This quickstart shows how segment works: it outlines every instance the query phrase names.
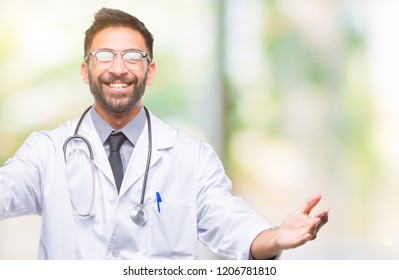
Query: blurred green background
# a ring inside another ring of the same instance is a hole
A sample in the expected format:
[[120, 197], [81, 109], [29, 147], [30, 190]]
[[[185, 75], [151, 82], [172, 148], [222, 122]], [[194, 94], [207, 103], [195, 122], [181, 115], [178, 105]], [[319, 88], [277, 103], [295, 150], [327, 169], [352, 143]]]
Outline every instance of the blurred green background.
[[[399, 238], [398, 205], [399, 191], [399, 102], [398, 68], [399, 64], [398, 2], [393, 0], [300, 0], [124, 0], [55, 1], [51, 0], [1, 0], [0, 8], [0, 165], [10, 157], [32, 131], [54, 128], [66, 120], [79, 117], [92, 100], [88, 87], [83, 84], [79, 72], [83, 54], [83, 35], [93, 19], [93, 14], [103, 6], [127, 11], [143, 21], [155, 37], [154, 60], [157, 66], [154, 84], [147, 88], [144, 103], [157, 115], [169, 123], [202, 138], [214, 146], [225, 165], [226, 171], [233, 181], [234, 193], [243, 197], [258, 211], [277, 226], [286, 215], [306, 201], [311, 194], [321, 191], [323, 199], [318, 208], [330, 207], [330, 221], [320, 233], [317, 240], [283, 254], [281, 259], [393, 259], [398, 256]], [[0, 221], [0, 259], [36, 259], [41, 218], [30, 216]], [[202, 247], [201, 259], [216, 258]]]

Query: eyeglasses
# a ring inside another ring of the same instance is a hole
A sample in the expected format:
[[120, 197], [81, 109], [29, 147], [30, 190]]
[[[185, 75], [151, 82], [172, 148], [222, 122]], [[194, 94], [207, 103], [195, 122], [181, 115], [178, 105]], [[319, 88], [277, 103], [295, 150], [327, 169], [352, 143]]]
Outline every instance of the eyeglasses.
[[[130, 50], [122, 52], [116, 52], [112, 50], [99, 50], [88, 53], [95, 58], [96, 63], [98, 63], [102, 66], [111, 68], [116, 55], [121, 55], [123, 61], [126, 68], [135, 69], [139, 68], [142, 64], [143, 59], [146, 59], [149, 64], [151, 60], [148, 53], [136, 50]], [[89, 59], [86, 55], [85, 60]]]

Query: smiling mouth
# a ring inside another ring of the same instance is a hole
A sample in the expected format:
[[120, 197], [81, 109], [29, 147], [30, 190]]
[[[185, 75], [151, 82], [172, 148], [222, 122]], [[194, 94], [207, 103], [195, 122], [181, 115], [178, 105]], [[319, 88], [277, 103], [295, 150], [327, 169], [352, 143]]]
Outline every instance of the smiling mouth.
[[132, 84], [128, 83], [118, 82], [113, 82], [111, 83], [106, 83], [106, 84], [108, 87], [117, 89], [126, 88]]

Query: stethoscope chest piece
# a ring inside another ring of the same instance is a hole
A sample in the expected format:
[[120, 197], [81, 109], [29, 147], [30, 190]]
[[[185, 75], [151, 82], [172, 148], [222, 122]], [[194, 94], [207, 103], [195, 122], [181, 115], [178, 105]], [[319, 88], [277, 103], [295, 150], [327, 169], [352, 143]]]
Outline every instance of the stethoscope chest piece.
[[148, 213], [146, 209], [141, 204], [137, 206], [136, 206], [131, 209], [130, 216], [133, 222], [137, 225], [142, 225], [146, 223], [148, 219]]
[[[141, 195], [140, 204], [132, 208], [130, 212], [130, 216], [133, 222], [137, 225], [142, 225], [146, 223], [148, 219], [148, 214], [147, 210], [143, 207], [145, 195], [147, 180], [149, 172], [151, 160], [152, 143], [152, 139], [151, 120], [149, 111], [144, 107], [145, 112], [147, 120], [148, 134], [148, 153]], [[70, 189], [70, 199], [74, 209], [73, 214], [77, 216], [87, 217], [95, 215], [93, 209], [94, 205], [95, 193], [96, 188], [95, 185], [94, 159], [93, 151], [89, 141], [83, 136], [78, 134], [80, 126], [85, 116], [89, 111], [91, 107], [89, 107], [82, 115], [79, 120], [75, 128], [74, 134], [65, 140], [63, 147], [64, 157], [65, 163], [67, 163], [67, 146], [69, 142], [75, 139], [78, 139], [82, 141], [86, 144], [89, 151], [89, 157], [92, 164], [92, 168], [93, 184], [91, 203], [88, 211], [83, 213], [78, 211], [76, 208], [75, 202], [73, 201]]]

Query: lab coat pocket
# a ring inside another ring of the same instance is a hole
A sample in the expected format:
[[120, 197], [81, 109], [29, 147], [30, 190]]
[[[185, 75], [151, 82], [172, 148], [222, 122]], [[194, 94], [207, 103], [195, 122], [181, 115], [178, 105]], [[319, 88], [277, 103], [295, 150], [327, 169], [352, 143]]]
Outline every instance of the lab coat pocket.
[[198, 258], [197, 237], [197, 230], [196, 209], [195, 204], [191, 201], [165, 201], [159, 202], [159, 200], [150, 202], [149, 220], [150, 222], [150, 244], [152, 257], [158, 258], [177, 259], [193, 259]]

